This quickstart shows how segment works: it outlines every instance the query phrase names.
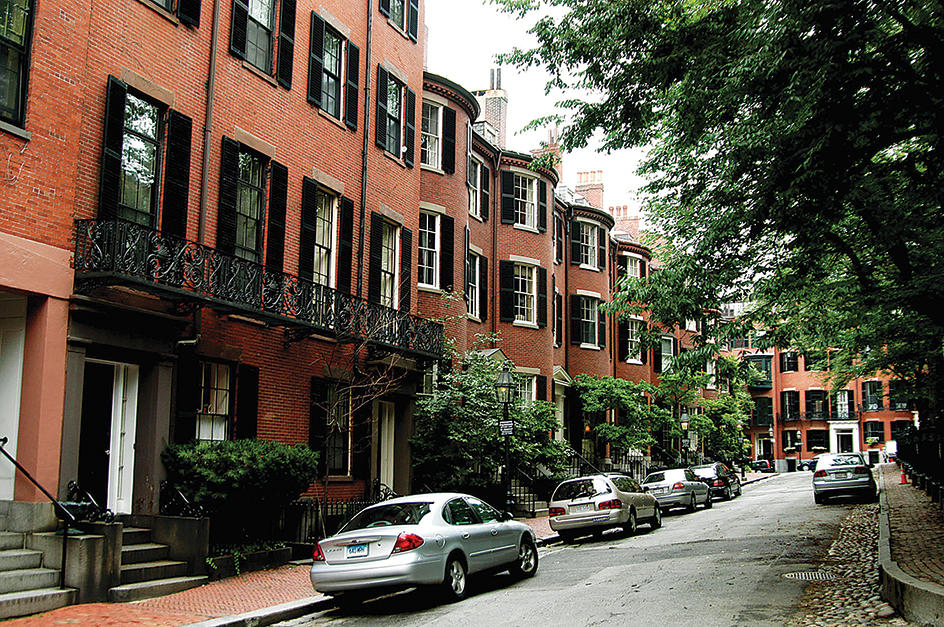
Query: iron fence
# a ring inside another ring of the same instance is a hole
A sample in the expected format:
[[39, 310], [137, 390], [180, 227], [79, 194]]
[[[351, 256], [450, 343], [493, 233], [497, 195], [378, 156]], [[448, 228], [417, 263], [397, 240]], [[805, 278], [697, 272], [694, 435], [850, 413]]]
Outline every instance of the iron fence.
[[917, 477], [916, 484], [927, 484], [939, 491], [944, 484], [944, 441], [940, 428], [935, 426], [925, 426], [918, 429], [912, 427], [902, 431], [897, 441], [897, 452], [898, 458], [909, 473]]
[[291, 543], [312, 544], [323, 538], [334, 534], [345, 523], [364, 508], [379, 502], [383, 499], [321, 499], [303, 498], [286, 504], [277, 518], [270, 539]]

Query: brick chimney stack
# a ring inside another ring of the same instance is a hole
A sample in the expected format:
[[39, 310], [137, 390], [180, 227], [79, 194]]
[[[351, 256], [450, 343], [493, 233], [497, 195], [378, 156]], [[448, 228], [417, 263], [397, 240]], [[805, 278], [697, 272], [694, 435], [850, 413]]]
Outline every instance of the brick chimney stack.
[[559, 180], [563, 180], [563, 171], [562, 154], [558, 140], [560, 131], [556, 128], [548, 131], [548, 141], [546, 146], [531, 151], [533, 156], [538, 157], [547, 154], [552, 154], [555, 158], [554, 162], [555, 166], [554, 168], [558, 174]]
[[600, 171], [578, 172], [578, 183], [575, 191], [586, 199], [592, 207], [603, 211], [603, 173], [601, 169]]
[[506, 148], [508, 97], [507, 92], [501, 88], [501, 67], [490, 70], [490, 86], [488, 90], [480, 90], [473, 93], [477, 100], [482, 112], [481, 116], [475, 125], [475, 129], [488, 140], [502, 149]]

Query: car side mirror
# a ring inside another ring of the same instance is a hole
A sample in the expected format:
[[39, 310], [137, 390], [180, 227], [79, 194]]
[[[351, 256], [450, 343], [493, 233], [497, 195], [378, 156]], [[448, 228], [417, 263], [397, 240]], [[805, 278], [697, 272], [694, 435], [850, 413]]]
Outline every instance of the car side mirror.
[[649, 487], [647, 486], [642, 486], [641, 488], [643, 492], [647, 492], [649, 491]]
[[506, 521], [513, 520], [514, 517], [512, 513], [507, 511], [502, 511], [500, 517], [501, 521]]

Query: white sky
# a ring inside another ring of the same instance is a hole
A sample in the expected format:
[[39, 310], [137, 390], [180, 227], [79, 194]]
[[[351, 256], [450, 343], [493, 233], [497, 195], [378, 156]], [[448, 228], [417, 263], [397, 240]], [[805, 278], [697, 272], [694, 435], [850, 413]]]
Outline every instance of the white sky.
[[[526, 32], [536, 18], [530, 17], [520, 20], [501, 12], [486, 0], [426, 0], [426, 24], [428, 28], [428, 71], [442, 76], [471, 91], [489, 88], [490, 70], [498, 67], [494, 58], [496, 54], [509, 51], [515, 46], [523, 48], [535, 44], [533, 37]], [[503, 66], [501, 86], [508, 94], [507, 148], [527, 154], [548, 139], [548, 129], [520, 133], [521, 129], [533, 119], [559, 112], [554, 104], [563, 97], [558, 91], [545, 96], [544, 92], [547, 76], [542, 69], [521, 73], [511, 66]], [[638, 209], [637, 191], [643, 181], [634, 174], [640, 153], [635, 151], [618, 151], [608, 155], [596, 152], [594, 146], [563, 155], [563, 184], [573, 189], [577, 184], [577, 172], [603, 170], [604, 207], [625, 205]]]

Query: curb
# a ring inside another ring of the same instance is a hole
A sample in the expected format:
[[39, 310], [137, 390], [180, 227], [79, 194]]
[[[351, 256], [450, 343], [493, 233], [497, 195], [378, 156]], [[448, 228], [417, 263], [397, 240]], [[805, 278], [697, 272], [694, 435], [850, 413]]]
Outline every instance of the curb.
[[262, 627], [304, 616], [333, 606], [331, 600], [323, 595], [318, 594], [310, 598], [294, 601], [237, 615], [227, 616], [191, 624], [187, 627]]
[[890, 604], [907, 620], [915, 623], [937, 627], [944, 627], [944, 587], [919, 580], [903, 572], [891, 556], [890, 541], [891, 536], [884, 473], [880, 473], [880, 502], [879, 525], [879, 580], [882, 597]]

